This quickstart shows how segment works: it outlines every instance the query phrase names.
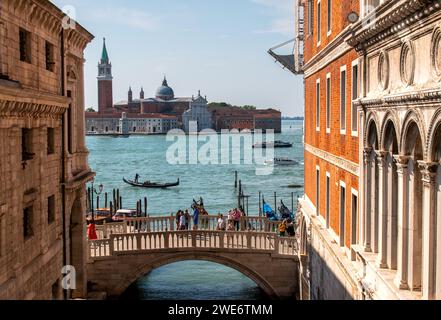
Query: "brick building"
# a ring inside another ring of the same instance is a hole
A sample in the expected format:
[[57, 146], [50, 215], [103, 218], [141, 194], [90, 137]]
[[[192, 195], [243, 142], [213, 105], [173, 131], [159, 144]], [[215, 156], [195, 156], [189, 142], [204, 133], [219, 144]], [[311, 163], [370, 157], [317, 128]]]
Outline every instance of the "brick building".
[[80, 25], [71, 20], [68, 28], [63, 28], [64, 13], [47, 0], [1, 0], [0, 5], [0, 230], [0, 299], [63, 299], [61, 287], [63, 265], [73, 265], [76, 269], [77, 289], [67, 292], [67, 297], [85, 297], [86, 289], [85, 265], [86, 261], [85, 238], [86, 183], [95, 176], [87, 164], [88, 151], [85, 144], [84, 119], [84, 109], [83, 50], [94, 37]]
[[302, 232], [303, 242], [310, 236], [310, 248], [305, 252], [302, 278], [309, 289], [310, 299], [342, 299], [358, 297], [358, 284], [339, 267], [343, 263], [349, 263], [354, 255], [350, 245], [357, 243], [358, 239], [357, 225], [359, 202], [359, 155], [358, 112], [352, 108], [352, 100], [359, 97], [359, 74], [357, 53], [346, 43], [350, 22], [346, 19], [350, 12], [359, 12], [359, 1], [312, 0], [297, 2], [304, 6], [304, 28], [303, 69], [305, 80], [305, 196], [301, 203], [304, 220]]
[[237, 129], [238, 130], [251, 130], [260, 129], [265, 131], [271, 129], [275, 131], [275, 133], [280, 133], [282, 126], [282, 117], [281, 112], [274, 109], [249, 110], [237, 107], [227, 106], [209, 106], [209, 109], [212, 113], [213, 127], [216, 131], [220, 131], [224, 129], [229, 130]]
[[[290, 70], [297, 74], [304, 74], [305, 82], [305, 196], [301, 199], [300, 242], [302, 297], [314, 299], [439, 299], [441, 295], [441, 157], [441, 110], [439, 103], [440, 20], [441, 16], [439, 1], [387, 0], [366, 0], [348, 1], [326, 0], [295, 0], [296, 42]], [[280, 58], [282, 64], [289, 60]]]

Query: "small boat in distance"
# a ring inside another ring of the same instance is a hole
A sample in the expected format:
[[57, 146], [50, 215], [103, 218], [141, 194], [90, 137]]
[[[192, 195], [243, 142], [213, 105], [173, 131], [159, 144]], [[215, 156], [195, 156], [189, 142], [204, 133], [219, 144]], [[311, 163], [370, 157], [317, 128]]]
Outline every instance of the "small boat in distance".
[[267, 142], [257, 143], [253, 145], [253, 148], [289, 148], [293, 147], [293, 144], [288, 142], [278, 141], [274, 141], [276, 142]]
[[294, 166], [299, 164], [300, 163], [296, 161], [288, 158], [280, 157], [282, 158], [274, 158], [274, 160], [270, 160], [265, 162], [266, 165], [273, 165], [290, 166]]
[[123, 178], [123, 181], [128, 184], [135, 187], [148, 188], [163, 188], [161, 189], [172, 187], [179, 186], [180, 182], [180, 179], [178, 179], [176, 183], [158, 183], [147, 181], [142, 183], [138, 182], [137, 182]]

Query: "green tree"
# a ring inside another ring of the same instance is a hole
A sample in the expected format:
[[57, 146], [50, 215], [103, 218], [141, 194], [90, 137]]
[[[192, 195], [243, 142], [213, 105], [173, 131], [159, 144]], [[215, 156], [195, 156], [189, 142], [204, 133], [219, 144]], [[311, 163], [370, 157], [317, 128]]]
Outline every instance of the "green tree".
[[86, 112], [96, 112], [96, 110], [91, 107], [90, 107], [86, 109]]

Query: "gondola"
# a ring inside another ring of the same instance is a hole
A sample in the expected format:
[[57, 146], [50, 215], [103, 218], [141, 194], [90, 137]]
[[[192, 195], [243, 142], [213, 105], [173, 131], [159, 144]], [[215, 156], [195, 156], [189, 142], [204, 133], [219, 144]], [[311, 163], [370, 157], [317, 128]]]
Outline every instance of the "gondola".
[[146, 188], [160, 188], [162, 189], [172, 187], [179, 186], [180, 182], [179, 178], [176, 183], [167, 183], [161, 184], [163, 183], [146, 182], [142, 183], [138, 183], [134, 181], [123, 178], [123, 181], [128, 184], [135, 187]]

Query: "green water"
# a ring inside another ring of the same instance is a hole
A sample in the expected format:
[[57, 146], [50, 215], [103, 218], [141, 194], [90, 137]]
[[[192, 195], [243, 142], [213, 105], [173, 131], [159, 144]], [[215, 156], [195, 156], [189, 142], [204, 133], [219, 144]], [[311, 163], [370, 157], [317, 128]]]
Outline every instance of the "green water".
[[[237, 206], [237, 193], [234, 187], [234, 172], [237, 171], [244, 186], [245, 194], [249, 196], [249, 215], [258, 215], [259, 190], [264, 195], [267, 202], [274, 206], [274, 192], [277, 192], [277, 202], [283, 199], [286, 205], [291, 207], [291, 193], [294, 192], [294, 199], [303, 194], [303, 189], [289, 189], [288, 185], [303, 185], [303, 147], [302, 143], [303, 125], [302, 121], [284, 121], [282, 133], [276, 135], [275, 139], [295, 143], [293, 148], [275, 150], [277, 157], [289, 157], [299, 162], [299, 166], [289, 167], [275, 167], [273, 174], [266, 176], [256, 175], [256, 165], [188, 165], [172, 165], [167, 162], [166, 154], [173, 141], [167, 142], [165, 136], [136, 136], [128, 138], [87, 137], [87, 145], [90, 151], [89, 163], [97, 175], [95, 181], [104, 185], [104, 192], [111, 193], [113, 188], [119, 188], [123, 199], [123, 207], [128, 208], [136, 208], [136, 201], [148, 197], [148, 210], [150, 215], [163, 215], [173, 213], [180, 209], [190, 208], [193, 199], [203, 197], [206, 208], [210, 214], [225, 213]], [[126, 297], [137, 299], [215, 299], [220, 298], [229, 299], [259, 299], [264, 296], [251, 280], [228, 268], [211, 263], [190, 261], [165, 266], [154, 271], [134, 285]], [[147, 180], [165, 182], [174, 182], [180, 177], [181, 186], [165, 190], [150, 190], [134, 188], [123, 183], [122, 177], [133, 179], [136, 173], [141, 174], [141, 180]], [[219, 154], [227, 152], [234, 153], [240, 150], [225, 150], [219, 147]]]

